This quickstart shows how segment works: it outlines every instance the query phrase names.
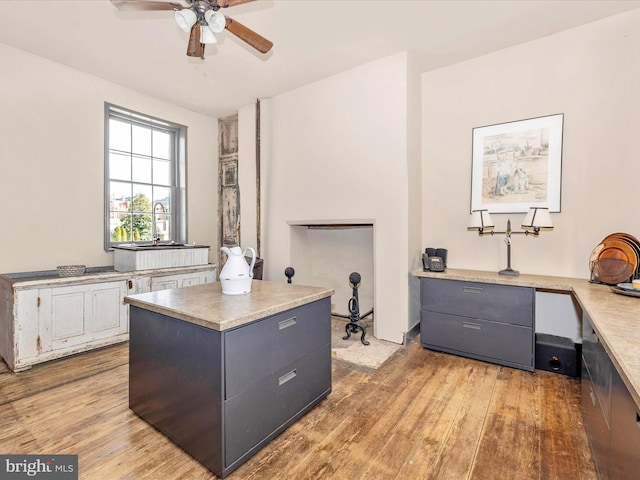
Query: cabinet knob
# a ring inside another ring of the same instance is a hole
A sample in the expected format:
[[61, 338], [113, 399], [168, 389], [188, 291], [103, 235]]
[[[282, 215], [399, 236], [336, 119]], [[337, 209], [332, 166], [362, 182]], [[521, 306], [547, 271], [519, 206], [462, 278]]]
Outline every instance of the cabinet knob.
[[130, 279], [128, 282], [128, 289], [132, 289], [133, 287], [133, 283]]

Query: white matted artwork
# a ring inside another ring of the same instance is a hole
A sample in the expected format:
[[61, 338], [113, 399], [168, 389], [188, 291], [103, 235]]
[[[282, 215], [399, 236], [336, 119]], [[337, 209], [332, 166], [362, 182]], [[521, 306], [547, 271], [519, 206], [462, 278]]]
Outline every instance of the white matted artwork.
[[471, 211], [485, 209], [492, 213], [523, 213], [528, 211], [530, 207], [548, 207], [550, 212], [560, 212], [563, 114], [553, 115], [474, 128], [473, 133], [472, 166]]

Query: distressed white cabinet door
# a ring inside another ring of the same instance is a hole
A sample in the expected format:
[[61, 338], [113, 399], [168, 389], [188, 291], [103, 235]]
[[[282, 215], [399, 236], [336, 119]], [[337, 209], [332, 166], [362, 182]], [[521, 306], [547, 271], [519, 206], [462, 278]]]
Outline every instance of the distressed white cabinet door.
[[[62, 349], [127, 332], [127, 309], [122, 300], [127, 293], [127, 283], [123, 281], [105, 283], [52, 288], [50, 300], [50, 316], [49, 320], [51, 349], [55, 350]], [[41, 311], [40, 322], [41, 327], [46, 319], [46, 314]]]
[[151, 290], [155, 291], [174, 288], [179, 288], [213, 282], [215, 275], [213, 270], [209, 271], [203, 271], [184, 274], [161, 276], [151, 278]]
[[25, 358], [36, 358], [38, 355], [51, 349], [50, 343], [43, 342], [42, 333], [47, 334], [45, 330], [40, 328], [39, 315], [41, 308], [41, 303], [38, 289], [23, 289], [15, 291], [13, 318], [15, 335], [14, 336], [15, 347], [14, 348], [14, 358], [16, 363]]

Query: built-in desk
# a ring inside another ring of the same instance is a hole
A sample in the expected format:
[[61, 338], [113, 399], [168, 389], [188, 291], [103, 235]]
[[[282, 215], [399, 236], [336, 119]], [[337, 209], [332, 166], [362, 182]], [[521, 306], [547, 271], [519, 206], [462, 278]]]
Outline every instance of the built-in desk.
[[[450, 269], [445, 272], [426, 272], [416, 269], [411, 275], [421, 278], [422, 299], [421, 328], [435, 328], [436, 335], [425, 332], [424, 346], [430, 347], [429, 341], [434, 341], [436, 348], [452, 353], [473, 343], [464, 341], [464, 329], [459, 329], [459, 339], [452, 332], [457, 321], [484, 329], [484, 323], [495, 323], [494, 329], [487, 328], [487, 346], [474, 347], [464, 352], [466, 356], [531, 370], [531, 344], [535, 326], [522, 319], [517, 307], [521, 308], [529, 320], [531, 307], [527, 292], [533, 290], [572, 294], [582, 310], [583, 361], [581, 378], [582, 386], [581, 406], [584, 422], [591, 444], [595, 463], [600, 479], [640, 479], [640, 367], [640, 298], [625, 296], [614, 293], [609, 286], [591, 283], [584, 279], [534, 275], [504, 276], [494, 272]], [[463, 299], [459, 293], [465, 289], [487, 291], [486, 299], [479, 301]], [[500, 291], [496, 286], [508, 286], [509, 290]], [[505, 308], [506, 316], [501, 313], [502, 304]], [[440, 294], [445, 300], [433, 299]], [[509, 333], [516, 330], [520, 335]], [[516, 352], [525, 352], [517, 357]]]
[[629, 297], [613, 293], [609, 286], [590, 283], [587, 279], [521, 274], [515, 277], [500, 275], [496, 272], [456, 269], [448, 269], [444, 272], [425, 272], [420, 269], [412, 271], [413, 276], [421, 278], [434, 278], [515, 286], [532, 287], [537, 290], [571, 293], [588, 316], [602, 344], [632, 396], [640, 411], [640, 298]]

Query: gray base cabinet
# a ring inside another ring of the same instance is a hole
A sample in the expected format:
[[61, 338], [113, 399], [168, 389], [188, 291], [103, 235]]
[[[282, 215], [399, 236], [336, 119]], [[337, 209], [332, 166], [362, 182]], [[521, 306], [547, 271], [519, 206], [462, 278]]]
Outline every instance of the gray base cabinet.
[[218, 476], [224, 478], [331, 392], [330, 298], [326, 298], [230, 330], [218, 331], [133, 306], [130, 311], [130, 339], [129, 404], [131, 409]]
[[534, 371], [534, 349], [535, 341], [534, 324], [535, 292], [533, 288], [431, 278], [421, 278], [421, 343], [423, 347], [526, 370]]
[[600, 479], [621, 480], [640, 478], [640, 417], [634, 401], [594, 330], [588, 315], [584, 314], [583, 319], [582, 397], [581, 402], [583, 420], [591, 446], [595, 465]]

